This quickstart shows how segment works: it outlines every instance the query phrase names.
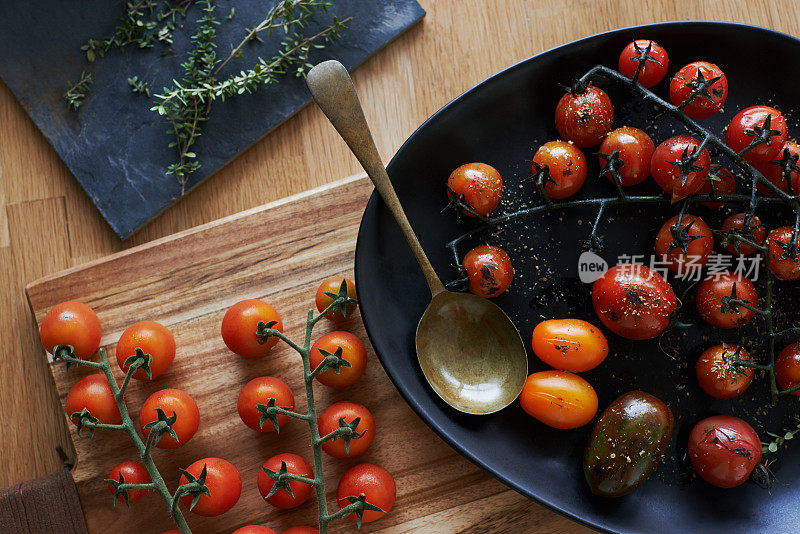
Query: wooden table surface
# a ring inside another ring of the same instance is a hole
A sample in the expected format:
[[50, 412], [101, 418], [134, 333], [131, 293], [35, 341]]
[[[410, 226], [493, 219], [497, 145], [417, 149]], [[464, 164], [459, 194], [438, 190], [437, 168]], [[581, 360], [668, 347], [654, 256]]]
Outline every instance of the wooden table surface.
[[[269, 135], [129, 240], [119, 241], [5, 85], [0, 82], [0, 295], [4, 321], [0, 334], [4, 360], [0, 366], [0, 487], [56, 471], [60, 463], [56, 448], [68, 439], [62, 415], [23, 290], [25, 284], [41, 276], [356, 173], [360, 167], [319, 110], [312, 105]], [[353, 75], [382, 156], [386, 161], [421, 122], [454, 97], [491, 74], [526, 57], [577, 38], [620, 27], [667, 20], [700, 19], [735, 21], [768, 27], [800, 36], [795, 0], [538, 0], [419, 0], [428, 13], [424, 21], [359, 68]], [[510, 492], [502, 492], [503, 512], [481, 526], [465, 522], [458, 509], [449, 510], [455, 529], [467, 531], [518, 532], [524, 528], [544, 532], [575, 532], [583, 528]], [[489, 499], [470, 505], [500, 510], [499, 503]], [[409, 530], [423, 525], [406, 524]]]

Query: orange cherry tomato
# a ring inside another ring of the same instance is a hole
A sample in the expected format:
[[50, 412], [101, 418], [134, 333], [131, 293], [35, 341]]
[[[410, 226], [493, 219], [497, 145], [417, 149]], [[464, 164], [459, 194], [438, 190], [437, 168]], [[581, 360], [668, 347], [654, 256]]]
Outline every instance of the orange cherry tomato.
[[489, 245], [481, 245], [472, 249], [464, 256], [463, 265], [466, 270], [469, 279], [468, 288], [471, 293], [486, 298], [496, 297], [505, 292], [513, 280], [514, 272], [509, 255], [500, 247]]
[[586, 380], [572, 373], [559, 371], [542, 371], [531, 374], [527, 379], [520, 395], [520, 402], [524, 411], [536, 419], [549, 426], [560, 429], [573, 429], [585, 425], [595, 416], [598, 406], [598, 400], [595, 390]]
[[338, 374], [335, 369], [330, 368], [317, 375], [319, 382], [327, 386], [335, 388], [341, 388], [349, 386], [356, 382], [365, 372], [367, 360], [366, 348], [359, 338], [349, 332], [335, 331], [321, 336], [313, 345], [310, 352], [310, 362], [312, 370], [322, 363], [326, 356], [325, 352], [333, 355], [341, 347], [342, 351], [341, 355], [351, 366], [340, 365]]
[[[369, 463], [361, 463], [349, 469], [342, 477], [337, 488], [337, 498], [340, 509], [350, 504], [346, 497], [357, 497], [363, 493], [368, 503], [375, 505], [383, 511], [368, 510], [364, 512], [362, 522], [366, 523], [374, 521], [382, 517], [390, 511], [396, 499], [396, 487], [395, 482], [389, 472], [379, 466]], [[356, 513], [348, 515], [349, 520], [356, 521]]]
[[[200, 476], [205, 465], [207, 473], [205, 484], [208, 488], [210, 495], [201, 495], [195, 506], [191, 511], [199, 516], [212, 517], [220, 515], [231, 509], [237, 502], [241, 494], [241, 477], [235, 466], [225, 459], [211, 457], [199, 460], [191, 464], [186, 470], [196, 478]], [[193, 495], [186, 495], [180, 498], [188, 509], [193, 499]], [[187, 477], [180, 475], [179, 486], [188, 483]]]
[[745, 361], [751, 361], [751, 357], [746, 350], [736, 345], [716, 345], [703, 352], [696, 364], [696, 373], [700, 387], [710, 396], [719, 399], [727, 399], [735, 397], [744, 392], [750, 385], [754, 377], [754, 369], [749, 367], [737, 366], [730, 361], [734, 358]]
[[[782, 349], [777, 358], [775, 364], [776, 381], [782, 390], [790, 389], [800, 383], [800, 344], [794, 343]], [[791, 395], [800, 396], [800, 389], [791, 393]]]
[[545, 192], [550, 198], [557, 199], [567, 198], [575, 194], [584, 184], [587, 174], [587, 163], [582, 151], [573, 144], [562, 141], [551, 141], [543, 145], [538, 149], [533, 158], [533, 173], [535, 174], [542, 168], [547, 166], [550, 178], [555, 182], [547, 181], [544, 185]]
[[604, 335], [597, 327], [583, 320], [570, 318], [548, 320], [541, 322], [534, 328], [532, 336], [532, 348], [535, 354], [545, 363], [557, 369], [573, 372], [581, 372], [590, 370], [598, 366], [608, 356], [608, 343]]
[[[118, 424], [122, 423], [122, 417], [107, 379], [104, 374], [97, 373], [86, 376], [74, 384], [70, 389], [65, 400], [65, 407], [68, 415], [88, 409], [90, 414], [104, 424]], [[79, 417], [73, 417], [72, 421], [77, 425], [79, 421]]]
[[[164, 373], [171, 365], [174, 359], [176, 351], [174, 338], [171, 332], [164, 326], [154, 321], [141, 321], [132, 325], [124, 331], [116, 346], [116, 359], [121, 370], [126, 373], [129, 366], [123, 364], [128, 358], [135, 355], [137, 347], [153, 358], [150, 364], [152, 379], [155, 379]], [[133, 374], [133, 378], [140, 380], [150, 380], [143, 369], [139, 369]]]
[[60, 345], [68, 345], [73, 347], [75, 357], [82, 359], [89, 359], [98, 349], [101, 337], [101, 327], [98, 317], [90, 307], [83, 303], [75, 301], [67, 301], [56, 305], [45, 315], [40, 327], [40, 339], [47, 352], [52, 354], [55, 346]]
[[[733, 230], [738, 230], [740, 235], [761, 246], [764, 244], [766, 233], [765, 227], [756, 214], [751, 217], [748, 226], [750, 236], [741, 232], [745, 225], [746, 213], [737, 213], [726, 218], [723, 223], [721, 229], [723, 233]], [[734, 242], [724, 246], [725, 250], [732, 254], [750, 255], [755, 253], [758, 250], [747, 244]]]
[[156, 408], [161, 409], [167, 417], [177, 416], [172, 428], [178, 437], [177, 441], [167, 433], [163, 434], [160, 441], [154, 446], [165, 449], [171, 449], [179, 447], [188, 442], [196, 432], [199, 426], [199, 410], [193, 398], [184, 391], [177, 389], [163, 389], [152, 394], [142, 405], [139, 418], [140, 427], [145, 440], [148, 437], [150, 430], [143, 427], [147, 424], [158, 419]]
[[663, 224], [656, 237], [655, 244], [655, 252], [658, 257], [667, 267], [671, 271], [676, 273], [685, 274], [695, 268], [699, 269], [708, 262], [710, 256], [713, 251], [714, 241], [712, 232], [708, 225], [699, 217], [685, 213], [681, 218], [680, 226], [678, 226], [678, 215], [672, 217]]
[[[232, 534], [277, 534], [274, 530], [268, 527], [259, 525], [246, 525], [234, 531]], [[284, 531], [284, 534], [287, 532], [289, 531]]]
[[283, 333], [283, 325], [280, 315], [269, 304], [257, 299], [246, 299], [236, 303], [227, 310], [223, 318], [221, 329], [222, 338], [229, 350], [244, 358], [257, 358], [265, 356], [280, 340], [276, 337], [272, 337], [263, 344], [259, 343], [256, 334], [259, 322], [269, 323], [274, 321], [278, 323], [270, 327]]
[[[498, 206], [501, 199], [503, 182], [499, 172], [493, 167], [487, 164], [475, 162], [463, 165], [455, 169], [448, 178], [448, 199], [452, 200], [454, 195], [463, 195], [463, 199], [478, 215], [487, 216]], [[475, 216], [468, 212], [464, 212], [469, 216]]]
[[281, 509], [287, 509], [297, 507], [309, 498], [313, 490], [312, 486], [303, 482], [295, 480], [288, 482], [292, 492], [291, 496], [284, 488], [278, 489], [274, 494], [269, 495], [276, 481], [264, 470], [267, 469], [276, 473], [280, 472], [282, 463], [285, 463], [288, 473], [313, 479], [314, 475], [311, 465], [300, 455], [289, 453], [282, 453], [269, 458], [263, 465], [259, 472], [257, 484], [260, 493], [267, 503]]
[[340, 459], [360, 456], [368, 449], [375, 436], [375, 422], [373, 416], [367, 408], [360, 404], [348, 401], [341, 401], [330, 406], [322, 412], [318, 418], [318, 427], [320, 436], [326, 436], [341, 427], [340, 422], [347, 424], [351, 423], [358, 417], [360, 420], [355, 430], [359, 434], [363, 433], [362, 437], [350, 440], [349, 449], [345, 447], [344, 438], [327, 441], [322, 444], [322, 448], [327, 454]]
[[708, 323], [718, 328], [725, 329], [730, 329], [739, 327], [751, 320], [755, 312], [742, 306], [730, 306], [723, 310], [722, 298], [731, 296], [735, 285], [737, 298], [747, 302], [755, 309], [758, 305], [758, 295], [755, 287], [750, 280], [738, 273], [730, 271], [722, 271], [708, 276], [698, 287], [696, 295], [696, 304], [701, 317]]
[[[141, 463], [134, 461], [124, 461], [115, 466], [109, 474], [108, 479], [119, 482], [121, 473], [125, 484], [147, 484], [152, 481], [150, 476], [146, 469]], [[127, 489], [128, 502], [133, 503], [138, 501], [145, 496], [147, 490], [140, 488]], [[117, 497], [118, 503], [126, 502], [122, 494]], [[109, 488], [112, 494], [115, 494], [115, 489], [109, 483]]]
[[[267, 405], [271, 399], [275, 399], [275, 406], [292, 410], [295, 405], [294, 397], [290, 388], [282, 380], [272, 377], [258, 377], [248, 382], [241, 391], [237, 401], [237, 410], [243, 422], [251, 429], [262, 432], [272, 432], [276, 430], [271, 420], [266, 420], [261, 427], [262, 412], [257, 409], [256, 405], [260, 404]], [[290, 418], [285, 415], [279, 414], [275, 416], [279, 429], [284, 427]]]
[[[328, 308], [333, 302], [340, 292], [342, 283], [346, 283], [346, 292], [348, 297], [357, 301], [357, 295], [355, 283], [351, 279], [340, 277], [332, 277], [323, 281], [318, 288], [316, 293], [315, 302], [318, 312], [322, 312]], [[341, 310], [328, 312], [324, 318], [337, 322], [342, 321], [352, 316], [356, 308], [356, 303], [350, 303], [346, 305], [344, 315]]]
[[[609, 156], [616, 150], [624, 165], [619, 169], [621, 185], [626, 186], [635, 185], [640, 183], [650, 176], [651, 162], [655, 146], [648, 134], [637, 128], [625, 126], [611, 131], [605, 138], [600, 146], [599, 153]], [[601, 170], [607, 166], [608, 162], [604, 157], [599, 157]], [[610, 173], [602, 172], [610, 182], [614, 180]]]

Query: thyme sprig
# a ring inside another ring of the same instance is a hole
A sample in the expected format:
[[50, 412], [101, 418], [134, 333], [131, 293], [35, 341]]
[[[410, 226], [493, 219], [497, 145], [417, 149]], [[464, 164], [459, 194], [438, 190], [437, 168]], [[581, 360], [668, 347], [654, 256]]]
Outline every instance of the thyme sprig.
[[70, 82], [67, 83], [68, 89], [63, 97], [67, 105], [71, 110], [76, 111], [79, 109], [89, 92], [93, 82], [92, 75], [84, 71], [81, 75], [78, 81], [74, 84]]

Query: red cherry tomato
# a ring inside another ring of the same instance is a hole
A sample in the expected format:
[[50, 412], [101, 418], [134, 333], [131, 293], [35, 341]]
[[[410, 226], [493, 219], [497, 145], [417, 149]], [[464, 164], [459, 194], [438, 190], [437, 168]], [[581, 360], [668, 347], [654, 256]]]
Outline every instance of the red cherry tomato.
[[[141, 463], [134, 461], [125, 461], [116, 465], [109, 474], [108, 479], [119, 482], [121, 473], [125, 484], [148, 484], [152, 481], [150, 476], [146, 469]], [[127, 489], [128, 502], [133, 503], [138, 501], [145, 496], [147, 490], [140, 488]], [[122, 494], [117, 497], [118, 504], [126, 501]], [[108, 485], [113, 496], [115, 492], [114, 486]]]
[[[176, 351], [174, 336], [165, 326], [153, 321], [141, 321], [132, 325], [124, 331], [116, 346], [116, 359], [121, 370], [126, 373], [129, 366], [124, 364], [127, 359], [136, 355], [137, 347], [153, 358], [150, 366], [152, 379], [155, 379], [164, 373], [171, 365], [174, 359]], [[139, 369], [133, 374], [133, 378], [140, 380], [150, 380], [143, 369]]]
[[639, 340], [653, 338], [662, 333], [669, 326], [670, 317], [677, 306], [677, 300], [671, 286], [660, 274], [643, 265], [629, 264], [622, 264], [611, 268], [594, 283], [592, 291], [592, 301], [596, 313], [605, 326], [622, 337]]
[[139, 418], [140, 428], [146, 440], [151, 430], [145, 429], [145, 425], [158, 419], [157, 408], [161, 409], [167, 417], [176, 416], [176, 421], [172, 424], [172, 428], [178, 437], [177, 441], [167, 433], [163, 434], [156, 447], [166, 449], [178, 448], [188, 442], [196, 432], [199, 426], [199, 410], [193, 398], [184, 391], [177, 389], [164, 389], [154, 393], [146, 399], [142, 406]]
[[[274, 530], [265, 526], [257, 525], [246, 525], [234, 531], [232, 534], [277, 534]], [[287, 532], [289, 531], [284, 531], [284, 534]]]
[[514, 272], [509, 255], [500, 247], [489, 245], [481, 245], [472, 249], [464, 256], [463, 265], [466, 270], [469, 281], [468, 289], [471, 293], [486, 298], [496, 297], [505, 292], [513, 280]]
[[279, 341], [277, 337], [272, 337], [263, 344], [259, 344], [256, 334], [259, 322], [267, 324], [274, 321], [277, 323], [270, 328], [283, 332], [283, 325], [280, 315], [269, 304], [257, 299], [247, 299], [236, 303], [227, 310], [223, 318], [221, 329], [221, 334], [224, 342], [228, 349], [240, 356], [246, 358], [257, 358], [265, 356], [274, 345]]
[[744, 158], [751, 163], [758, 164], [763, 164], [778, 157], [787, 139], [787, 126], [785, 118], [778, 110], [768, 106], [757, 105], [749, 107], [739, 112], [731, 121], [726, 131], [726, 144], [733, 150], [740, 153], [747, 148], [756, 137], [756, 130], [764, 126], [768, 116], [770, 120], [770, 128], [777, 131], [770, 138], [770, 144], [763, 143], [756, 146], [744, 154]]
[[[74, 384], [70, 389], [65, 400], [65, 408], [68, 415], [88, 409], [90, 414], [104, 424], [118, 424], [122, 423], [122, 417], [107, 379], [104, 374], [97, 373], [86, 376]], [[72, 417], [72, 421], [77, 425], [80, 417]]]
[[[346, 497], [357, 497], [363, 493], [368, 503], [372, 504], [380, 508], [382, 512], [368, 510], [364, 512], [362, 521], [366, 523], [374, 521], [382, 517], [391, 510], [396, 498], [396, 485], [391, 475], [384, 469], [376, 465], [368, 463], [361, 463], [349, 469], [340, 479], [337, 489], [337, 498], [340, 509], [350, 504]], [[348, 515], [350, 520], [356, 521], [356, 513]]]
[[[609, 157], [615, 150], [624, 164], [620, 170], [620, 181], [623, 186], [635, 185], [642, 182], [651, 174], [651, 162], [655, 147], [653, 142], [647, 133], [637, 128], [625, 126], [614, 130], [607, 135], [600, 146], [599, 153]], [[601, 169], [605, 169], [608, 163], [607, 158], [600, 156], [599, 160]], [[605, 172], [604, 174], [610, 181], [614, 180], [610, 173]]]
[[[791, 192], [789, 190], [788, 183], [784, 175], [783, 160], [784, 156], [795, 160], [795, 166], [800, 158], [800, 145], [792, 141], [787, 140], [777, 154], [774, 160], [770, 160], [765, 163], [755, 165], [756, 169], [768, 180], [784, 192], [791, 194], [792, 196], [800, 194], [800, 173], [793, 168], [790, 170]], [[762, 183], [758, 182], [757, 186], [760, 193], [766, 196], [774, 197], [776, 194], [772, 190]]]
[[[339, 294], [341, 290], [342, 283], [345, 283], [347, 297], [357, 301], [357, 295], [355, 283], [350, 279], [342, 277], [332, 277], [323, 281], [318, 288], [316, 293], [315, 302], [317, 309], [320, 313], [328, 308]], [[331, 311], [324, 315], [326, 319], [336, 322], [342, 321], [352, 316], [356, 308], [357, 304], [353, 302], [346, 304], [344, 314], [341, 310]]]
[[562, 141], [551, 141], [543, 145], [538, 149], [533, 158], [533, 174], [537, 174], [538, 170], [547, 166], [550, 178], [556, 183], [546, 181], [544, 186], [545, 192], [551, 199], [563, 199], [572, 196], [581, 188], [585, 181], [587, 173], [587, 163], [582, 151], [573, 144]]
[[619, 72], [625, 76], [632, 79], [637, 71], [639, 64], [638, 57], [641, 55], [647, 59], [637, 79], [638, 83], [647, 88], [651, 88], [663, 80], [667, 73], [669, 62], [667, 53], [664, 48], [654, 41], [641, 39], [631, 42], [624, 48], [619, 58]]
[[754, 308], [758, 307], [758, 294], [752, 282], [741, 274], [728, 271], [723, 271], [708, 276], [698, 287], [696, 295], [697, 308], [702, 318], [708, 323], [718, 328], [729, 329], [740, 327], [752, 319], [755, 312], [742, 306], [725, 306], [722, 302], [723, 297], [729, 297], [733, 294], [734, 288], [736, 297], [748, 303]]
[[52, 354], [55, 346], [60, 345], [68, 345], [73, 347], [74, 355], [81, 359], [89, 359], [98, 349], [101, 337], [101, 326], [98, 318], [94, 311], [84, 303], [73, 301], [67, 301], [56, 305], [45, 315], [40, 327], [40, 339], [47, 352]]
[[[207, 473], [205, 484], [208, 488], [210, 495], [201, 495], [191, 512], [201, 516], [210, 517], [221, 515], [231, 509], [239, 499], [241, 492], [241, 477], [235, 466], [225, 459], [217, 458], [205, 458], [192, 463], [186, 470], [196, 478], [200, 476], [205, 465]], [[188, 509], [193, 499], [193, 495], [186, 495], [180, 498]], [[179, 485], [188, 484], [187, 478], [183, 474], [179, 480]]]
[[324, 385], [335, 388], [341, 388], [349, 386], [356, 382], [365, 372], [367, 360], [366, 348], [358, 337], [348, 332], [340, 331], [334, 331], [320, 337], [313, 345], [310, 352], [310, 362], [312, 370], [322, 363], [326, 356], [325, 351], [329, 354], [335, 354], [338, 348], [342, 349], [342, 356], [351, 366], [340, 365], [338, 374], [334, 368], [330, 368], [318, 374], [316, 378]]
[[714, 78], [720, 78], [704, 90], [682, 109], [692, 119], [706, 119], [717, 113], [725, 103], [728, 92], [728, 85], [726, 76], [717, 65], [703, 61], [696, 61], [685, 66], [678, 71], [672, 79], [670, 85], [670, 99], [673, 105], [679, 106], [691, 96], [695, 88], [700, 88], [704, 81], [708, 81]]
[[690, 433], [688, 447], [691, 462], [700, 477], [715, 486], [722, 488], [732, 488], [745, 482], [762, 457], [762, 448], [759, 437], [749, 424], [736, 417], [720, 415], [707, 418], [699, 422]]
[[695, 170], [687, 170], [685, 180], [681, 169], [672, 162], [682, 162], [684, 156], [689, 157], [693, 156], [701, 145], [696, 139], [685, 135], [680, 135], [668, 139], [660, 144], [655, 150], [651, 162], [651, 174], [660, 187], [672, 197], [673, 203], [699, 191], [702, 187], [710, 169], [710, 154], [704, 147], [693, 164]]
[[[744, 227], [747, 214], [743, 213], [736, 213], [726, 218], [721, 227], [723, 233], [733, 230], [738, 230], [741, 236], [762, 246], [765, 240], [766, 232], [764, 225], [758, 217], [754, 215], [750, 218], [748, 225], [749, 233], [742, 233], [741, 231]], [[733, 242], [724, 246], [725, 250], [732, 254], [749, 255], [753, 254], [758, 250], [753, 247], [744, 243]]]
[[290, 453], [282, 453], [269, 458], [263, 465], [259, 472], [257, 485], [260, 493], [267, 503], [281, 509], [293, 508], [305, 502], [310, 496], [313, 490], [312, 485], [299, 481], [290, 481], [291, 495], [282, 486], [274, 494], [269, 495], [276, 481], [264, 470], [267, 469], [276, 473], [280, 472], [283, 462], [288, 473], [313, 479], [314, 475], [311, 465], [301, 456]]
[[685, 213], [681, 218], [680, 227], [678, 223], [679, 216], [673, 216], [664, 223], [658, 233], [655, 242], [655, 251], [660, 260], [664, 262], [668, 269], [673, 272], [682, 274], [695, 268], [698, 269], [707, 263], [713, 250], [714, 244], [713, 234], [707, 224], [699, 217]]
[[[800, 383], [800, 344], [794, 343], [787, 346], [782, 349], [777, 358], [775, 364], [776, 381], [782, 390], [790, 389]], [[800, 396], [800, 389], [791, 393], [793, 395]]]
[[614, 108], [607, 94], [601, 89], [590, 84], [583, 92], [567, 93], [561, 98], [556, 107], [555, 116], [555, 123], [560, 137], [582, 148], [592, 147], [598, 145], [611, 129], [614, 116]]
[[582, 320], [569, 318], [542, 321], [534, 328], [532, 336], [532, 350], [545, 363], [557, 369], [573, 372], [582, 372], [590, 370], [598, 366], [608, 356], [608, 343], [602, 332], [592, 324]]
[[[735, 192], [736, 186], [736, 181], [734, 175], [726, 168], [717, 164], [712, 164], [709, 173], [704, 180], [702, 185], [696, 193], [702, 195], [709, 195], [715, 192], [718, 194], [731, 194]], [[725, 206], [724, 202], [703, 202], [702, 204], [709, 208], [719, 208]], [[712, 190], [712, 182], [714, 190]]]
[[595, 416], [598, 406], [598, 400], [595, 390], [587, 381], [573, 373], [558, 371], [540, 371], [532, 374], [527, 378], [520, 395], [520, 404], [524, 411], [536, 419], [549, 426], [560, 429], [573, 429], [585, 425]]
[[794, 227], [785, 226], [774, 229], [770, 232], [767, 237], [769, 257], [769, 267], [771, 272], [780, 280], [793, 280], [800, 277], [800, 253], [798, 253], [798, 236], [794, 234]]
[[750, 385], [754, 376], [754, 368], [734, 365], [733, 360], [752, 361], [750, 354], [744, 349], [736, 345], [718, 345], [709, 348], [702, 353], [696, 364], [696, 374], [700, 387], [710, 396], [719, 399], [727, 399], [735, 397], [744, 392]]
[[[259, 377], [249, 381], [241, 391], [237, 401], [237, 410], [243, 422], [251, 429], [262, 432], [275, 432], [275, 426], [268, 418], [261, 427], [262, 412], [255, 407], [260, 404], [267, 405], [271, 399], [275, 399], [275, 406], [292, 410], [295, 404], [293, 394], [289, 386], [279, 379], [272, 377]], [[279, 414], [275, 416], [279, 429], [283, 428], [290, 418], [285, 415]]]
[[318, 418], [318, 427], [320, 436], [325, 436], [340, 428], [340, 423], [350, 424], [358, 418], [359, 422], [355, 430], [359, 434], [364, 433], [360, 438], [350, 440], [349, 449], [345, 446], [344, 438], [327, 441], [322, 444], [322, 448], [327, 454], [340, 459], [356, 457], [364, 453], [373, 441], [375, 434], [375, 420], [367, 408], [360, 404], [347, 401], [341, 401], [330, 406], [322, 412]]
[[314, 528], [306, 526], [294, 526], [284, 530], [282, 534], [319, 534], [318, 530]]
[[[499, 204], [501, 199], [503, 182], [499, 173], [494, 167], [483, 163], [475, 162], [463, 165], [455, 169], [448, 178], [448, 199], [452, 200], [454, 195], [463, 195], [463, 199], [470, 208], [480, 216], [488, 216]], [[464, 212], [469, 216], [473, 216], [470, 212]]]

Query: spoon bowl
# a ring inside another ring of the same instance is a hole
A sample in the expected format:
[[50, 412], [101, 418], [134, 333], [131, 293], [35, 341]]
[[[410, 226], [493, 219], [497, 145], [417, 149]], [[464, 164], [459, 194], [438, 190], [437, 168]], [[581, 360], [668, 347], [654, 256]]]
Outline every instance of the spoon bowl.
[[507, 315], [494, 303], [472, 294], [450, 292], [444, 288], [410, 225], [377, 151], [352, 82], [344, 66], [339, 62], [331, 60], [318, 64], [308, 72], [307, 83], [315, 101], [348, 145], [365, 170], [397, 222], [417, 261], [431, 291], [431, 301], [419, 322], [416, 333], [416, 353], [424, 376], [435, 392], [454, 409], [470, 414], [491, 414], [511, 404], [520, 393], [527, 377], [527, 355], [519, 333]]

